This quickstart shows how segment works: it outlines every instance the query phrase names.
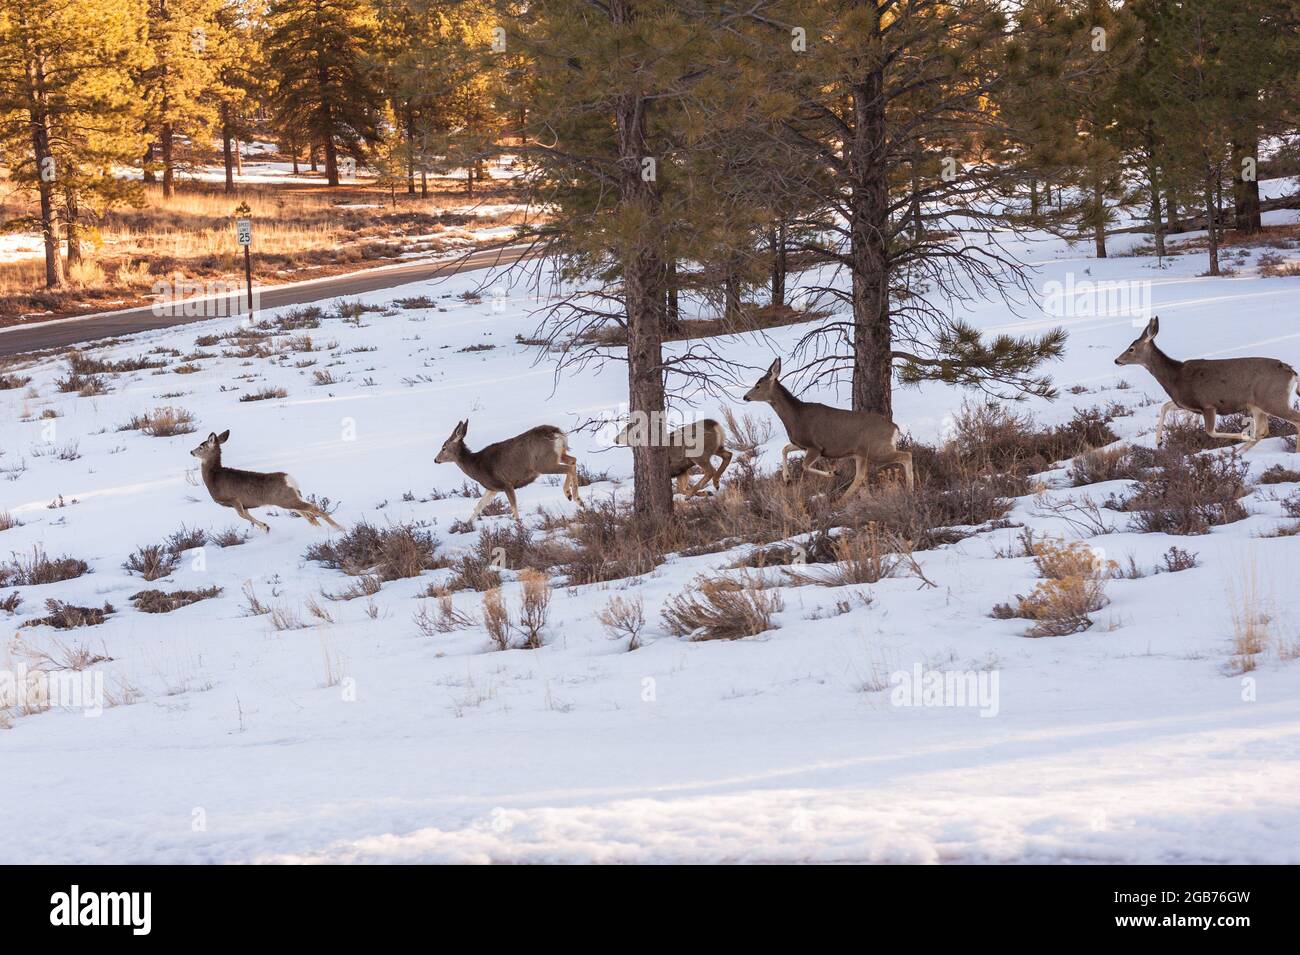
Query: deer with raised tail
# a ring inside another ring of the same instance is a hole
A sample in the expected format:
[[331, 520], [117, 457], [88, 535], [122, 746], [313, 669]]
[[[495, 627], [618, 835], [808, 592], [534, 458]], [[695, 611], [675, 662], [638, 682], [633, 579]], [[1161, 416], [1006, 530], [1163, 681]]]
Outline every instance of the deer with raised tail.
[[339, 531], [344, 529], [318, 506], [303, 499], [296, 481], [285, 472], [263, 473], [224, 467], [221, 460], [221, 446], [229, 439], [230, 431], [226, 430], [219, 435], [214, 432], [190, 453], [200, 460], [202, 479], [213, 500], [220, 505], [232, 508], [243, 518], [269, 534], [270, 526], [249, 514], [251, 508], [275, 506], [296, 512], [314, 526], [320, 526], [320, 519]]
[[782, 450], [782, 475], [788, 478], [788, 455], [791, 450], [802, 450], [806, 455], [803, 464], [804, 471], [828, 477], [833, 475], [814, 466], [821, 460], [854, 459], [856, 468], [854, 479], [840, 500], [848, 500], [866, 479], [871, 470], [893, 465], [901, 465], [908, 489], [915, 485], [911, 453], [897, 449], [901, 431], [890, 419], [872, 412], [847, 410], [798, 399], [780, 383], [781, 359], [777, 358], [759, 380], [744, 396], [744, 401], [762, 401], [770, 404], [786, 428], [789, 442]]
[[470, 478], [485, 488], [485, 493], [476, 506], [470, 519], [475, 520], [496, 493], [505, 492], [516, 520], [521, 520], [514, 491], [530, 484], [543, 474], [565, 474], [563, 488], [565, 497], [581, 505], [578, 491], [577, 459], [568, 453], [566, 434], [557, 427], [546, 425], [536, 427], [516, 436], [487, 446], [476, 452], [469, 449], [463, 441], [469, 424], [467, 419], [458, 423], [435, 458], [435, 463], [455, 463]]
[[[1269, 434], [1269, 416], [1293, 422], [1300, 433], [1300, 413], [1292, 405], [1300, 379], [1294, 367], [1276, 359], [1257, 357], [1177, 361], [1160, 350], [1154, 340], [1159, 331], [1159, 318], [1153, 317], [1143, 332], [1114, 362], [1118, 365], [1140, 364], [1153, 375], [1171, 399], [1161, 407], [1157, 421], [1156, 446], [1161, 446], [1168, 412], [1179, 409], [1203, 416], [1205, 430], [1210, 436], [1248, 442], [1241, 451], [1248, 451]], [[1253, 419], [1246, 432], [1226, 433], [1217, 431], [1217, 416], [1248, 412]]]

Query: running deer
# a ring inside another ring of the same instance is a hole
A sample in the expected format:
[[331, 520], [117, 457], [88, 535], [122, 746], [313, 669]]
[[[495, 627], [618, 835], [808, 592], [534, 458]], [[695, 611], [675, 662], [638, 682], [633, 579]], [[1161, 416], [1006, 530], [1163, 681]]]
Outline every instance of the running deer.
[[857, 492], [870, 470], [896, 464], [901, 466], [909, 489], [915, 485], [911, 453], [897, 449], [901, 431], [892, 421], [874, 412], [844, 410], [798, 399], [780, 383], [781, 361], [778, 357], [744, 397], [744, 401], [762, 401], [770, 404], [786, 428], [790, 443], [782, 449], [782, 475], [788, 478], [788, 454], [793, 450], [805, 451], [803, 469], [808, 472], [829, 477], [834, 475], [814, 466], [821, 459], [833, 460], [853, 457], [856, 467], [854, 480], [840, 500], [844, 501]]
[[[1213, 437], [1248, 441], [1242, 452], [1250, 449], [1269, 434], [1269, 415], [1289, 421], [1300, 431], [1300, 412], [1291, 407], [1300, 379], [1293, 367], [1275, 359], [1258, 357], [1213, 360], [1201, 359], [1178, 361], [1161, 352], [1154, 340], [1159, 331], [1159, 317], [1153, 317], [1143, 332], [1114, 362], [1118, 365], [1140, 364], [1153, 375], [1171, 399], [1160, 408], [1156, 432], [1156, 446], [1161, 446], [1167, 414], [1178, 409], [1202, 415], [1206, 433]], [[1237, 434], [1216, 431], [1217, 416], [1248, 412], [1253, 418], [1246, 431]]]
[[455, 463], [468, 476], [486, 489], [471, 516], [471, 522], [476, 519], [496, 493], [505, 492], [516, 520], [521, 520], [514, 491], [532, 483], [540, 474], [564, 474], [563, 490], [567, 498], [580, 504], [576, 458], [568, 454], [566, 435], [560, 428], [546, 425], [536, 427], [514, 437], [487, 446], [477, 452], [469, 450], [463, 441], [469, 424], [467, 419], [458, 423], [435, 458], [435, 463]]
[[[670, 475], [676, 480], [678, 493], [690, 499], [712, 480], [715, 490], [720, 490], [720, 478], [734, 456], [725, 446], [726, 436], [723, 426], [715, 419], [704, 419], [680, 427], [666, 436], [669, 452]], [[647, 441], [634, 421], [624, 427], [614, 439], [615, 444], [629, 446]], [[689, 473], [698, 466], [704, 474], [700, 480], [688, 490]], [[722, 463], [715, 467], [711, 461], [716, 455]]]
[[344, 529], [318, 506], [303, 499], [300, 490], [294, 479], [284, 472], [263, 473], [224, 467], [221, 461], [221, 446], [229, 439], [230, 431], [226, 430], [219, 435], [212, 433], [190, 453], [200, 459], [202, 479], [213, 500], [220, 505], [233, 508], [241, 517], [269, 533], [270, 526], [250, 515], [249, 508], [275, 506], [296, 512], [314, 526], [320, 526], [318, 518], [339, 531]]

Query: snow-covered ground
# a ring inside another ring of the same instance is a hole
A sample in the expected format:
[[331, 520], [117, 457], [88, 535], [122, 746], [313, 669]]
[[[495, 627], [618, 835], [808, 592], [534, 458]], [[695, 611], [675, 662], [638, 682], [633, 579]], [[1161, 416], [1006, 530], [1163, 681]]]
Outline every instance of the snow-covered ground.
[[[463, 474], [432, 459], [457, 419], [468, 417], [471, 448], [546, 422], [568, 428], [625, 398], [622, 365], [560, 379], [514, 338], [532, 331], [539, 302], [520, 286], [472, 303], [460, 297], [482, 274], [367, 294], [367, 304], [429, 294], [436, 307], [365, 314], [359, 327], [331, 318], [309, 333], [320, 350], [283, 360], [202, 358], [193, 375], [153, 369], [116, 376], [109, 394], [84, 398], [54, 390], [65, 363], [48, 359], [21, 371], [31, 385], [0, 393], [0, 505], [23, 524], [0, 533], [0, 556], [43, 549], [88, 560], [94, 572], [63, 583], [26, 587], [0, 667], [19, 667], [22, 649], [82, 645], [112, 661], [97, 664], [111, 705], [96, 716], [62, 709], [14, 718], [0, 738], [0, 862], [496, 861], [1300, 862], [1300, 664], [1266, 652], [1250, 674], [1231, 676], [1229, 590], [1253, 564], [1280, 635], [1300, 635], [1300, 604], [1289, 586], [1300, 567], [1300, 537], [1259, 537], [1286, 522], [1278, 499], [1295, 487], [1253, 488], [1248, 519], [1191, 539], [1126, 532], [1126, 514], [1108, 514], [1117, 531], [1088, 542], [1149, 569], [1173, 543], [1199, 554], [1198, 569], [1110, 582], [1111, 602], [1086, 634], [1028, 640], [1024, 621], [991, 619], [990, 607], [1034, 587], [1032, 561], [1002, 557], [1018, 530], [998, 529], [918, 557], [935, 590], [901, 578], [871, 586], [872, 605], [834, 614], [841, 589], [786, 586], [779, 628], [739, 642], [686, 642], [661, 630], [657, 610], [699, 572], [732, 564], [736, 552], [672, 560], [639, 580], [555, 590], [544, 648], [493, 653], [481, 628], [423, 637], [412, 620], [422, 590], [448, 571], [388, 583], [371, 600], [325, 601], [350, 579], [302, 558], [326, 533], [284, 513], [260, 512], [273, 528], [240, 546], [190, 552], [168, 580], [149, 585], [120, 566], [130, 552], [185, 527], [219, 530], [242, 522], [207, 498], [188, 452], [211, 431], [230, 429], [226, 465], [291, 472], [306, 493], [330, 497], [340, 523], [424, 520], [452, 553], [475, 540], [448, 527], [469, 514], [473, 499], [431, 496], [461, 487]], [[1034, 282], [1146, 281], [1165, 349], [1179, 357], [1266, 354], [1300, 365], [1300, 278], [1258, 278], [1248, 257], [1232, 278], [1202, 278], [1206, 257], [1087, 259], [1091, 246], [1044, 239], [1015, 249], [1040, 268]], [[1049, 316], [988, 301], [965, 312], [983, 330], [1025, 333], [1064, 323], [1071, 335], [1066, 358], [1051, 368], [1064, 397], [1027, 405], [1047, 424], [1067, 420], [1076, 408], [1121, 401], [1137, 412], [1114, 423], [1125, 439], [1151, 444], [1159, 389], [1143, 369], [1112, 364], [1136, 334], [1132, 314]], [[976, 674], [998, 691], [984, 706], [899, 706], [889, 677], [915, 669]], [[919, 440], [937, 440], [964, 394], [938, 384], [897, 391], [896, 419]], [[570, 438], [581, 461], [618, 479], [584, 489], [589, 500], [629, 494], [630, 454], [585, 431]], [[607, 639], [594, 616], [613, 594], [640, 594], [649, 622], [643, 649]], [[803, 333], [797, 327], [714, 342], [750, 379]], [[68, 631], [22, 626], [49, 598], [118, 608], [102, 626]], [[160, 347], [191, 353], [196, 337], [230, 328], [231, 318], [117, 342], [95, 355], [123, 359]], [[165, 615], [136, 612], [128, 596], [147, 587], [199, 589], [216, 584], [223, 595]], [[118, 427], [158, 405], [182, 406], [197, 417], [197, 433], [160, 439]], [[246, 610], [245, 585], [267, 604], [295, 611], [312, 626], [279, 632]], [[573, 510], [556, 485], [540, 482], [520, 492], [521, 509]], [[1011, 518], [1054, 533], [1072, 533], [1031, 497], [1017, 501]], [[1279, 438], [1248, 453], [1254, 477], [1275, 462], [1300, 467]], [[700, 399], [693, 411], [716, 416], [744, 392], [739, 385], [728, 402]], [[771, 468], [785, 439], [778, 425], [761, 463]], [[286, 398], [240, 402], [261, 387], [284, 387]], [[333, 623], [313, 619], [303, 608], [313, 598], [328, 607]], [[456, 606], [477, 611], [479, 595], [464, 593]], [[312, 384], [327, 369], [338, 383]]]

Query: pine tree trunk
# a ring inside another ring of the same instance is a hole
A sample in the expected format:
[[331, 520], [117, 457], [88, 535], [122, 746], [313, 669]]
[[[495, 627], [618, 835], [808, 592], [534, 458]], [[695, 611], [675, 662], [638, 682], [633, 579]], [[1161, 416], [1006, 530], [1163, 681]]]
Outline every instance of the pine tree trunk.
[[338, 158], [336, 146], [332, 135], [326, 137], [324, 144], [324, 151], [325, 169], [328, 186], [340, 186], [340, 181], [338, 167]]
[[318, 145], [314, 142], [310, 145], [309, 152], [309, 168], [311, 172], [318, 172]]
[[1146, 158], [1146, 173], [1150, 199], [1150, 211], [1149, 216], [1152, 226], [1155, 251], [1158, 256], [1164, 258], [1166, 253], [1164, 222], [1162, 213], [1160, 181], [1156, 155], [1154, 124], [1149, 120], [1145, 126], [1144, 135]]
[[[1258, 137], [1253, 137], [1241, 142], [1233, 141], [1233, 190], [1235, 213], [1235, 229], [1246, 234], [1253, 234], [1262, 228], [1259, 188], [1257, 175]], [[1249, 179], [1244, 179], [1245, 166], [1242, 162], [1247, 159], [1253, 160], [1250, 165], [1256, 173]]]
[[1039, 210], [1039, 199], [1036, 179], [1031, 178], [1029, 184], [1030, 212], [1032, 218], [1037, 218]]
[[[43, 59], [25, 38], [27, 110], [37, 177], [42, 235], [45, 257], [45, 282], [48, 289], [61, 288], [65, 283], [63, 265], [59, 247], [59, 218], [54, 196], [58, 172], [55, 166], [50, 144], [50, 139], [47, 92]], [[24, 38], [29, 35], [24, 29]]]
[[771, 305], [775, 308], [783, 307], [785, 303], [787, 268], [786, 243], [787, 239], [787, 226], [783, 220], [771, 234], [771, 239], [773, 254], [771, 278]]
[[76, 189], [68, 188], [65, 192], [65, 236], [67, 252], [66, 263], [69, 269], [74, 266], [80, 264], [83, 258], [82, 251], [80, 228], [79, 205]]
[[174, 142], [173, 127], [170, 122], [164, 122], [161, 127], [160, 134], [160, 144], [163, 166], [162, 188], [164, 198], [171, 198], [174, 194], [174, 165], [173, 148]]
[[669, 259], [665, 266], [666, 307], [665, 326], [666, 334], [671, 335], [679, 334], [681, 330], [677, 270], [677, 259]]
[[1175, 188], [1170, 186], [1166, 193], [1168, 213], [1169, 229], [1170, 233], [1179, 233], [1183, 232], [1177, 196]]
[[407, 167], [407, 195], [415, 196], [414, 130], [414, 117], [409, 102], [406, 107], [406, 119], [405, 128]]
[[[655, 439], [663, 424], [666, 404], [662, 348], [664, 333], [664, 270], [656, 241], [643, 234], [629, 244], [622, 265], [628, 344], [629, 409], [634, 416], [645, 416], [652, 441], [633, 447], [634, 513], [651, 522], [669, 522], [672, 518], [672, 496], [667, 441]], [[646, 140], [648, 101], [634, 92], [622, 92], [616, 99], [614, 112], [620, 168], [620, 204], [641, 208], [652, 222], [660, 204], [656, 183], [642, 178], [642, 158], [653, 154]], [[632, 0], [609, 0], [610, 19], [621, 25], [635, 20]]]
[[231, 195], [234, 191], [234, 161], [232, 144], [233, 132], [230, 117], [229, 104], [223, 102], [220, 109], [222, 140], [222, 147], [225, 181], [225, 193]]
[[[868, 70], [852, 88], [853, 121], [848, 158], [851, 182], [849, 200], [850, 262], [852, 285], [853, 348], [852, 409], [870, 411], [892, 418], [892, 334], [889, 295], [888, 257], [884, 238], [888, 233], [888, 193], [885, 121], [882, 68]], [[879, 32], [881, 12], [875, 8], [875, 32]]]
[[739, 278], [734, 264], [729, 263], [724, 281], [724, 317], [727, 322], [734, 324], [739, 322], [741, 315], [741, 291]]
[[234, 139], [234, 149], [235, 171], [238, 176], [242, 177], [244, 173], [241, 142], [237, 135]]
[[422, 198], [427, 198], [429, 193], [428, 188], [427, 170], [422, 169], [420, 175], [420, 193]]
[[1215, 198], [1214, 177], [1212, 173], [1207, 171], [1205, 186], [1205, 199], [1209, 257], [1209, 267], [1208, 274], [1212, 276], [1220, 275], [1216, 213], [1217, 202]]
[[153, 158], [155, 149], [155, 144], [151, 142], [147, 146], [142, 158], [142, 182], [151, 184], [156, 183], [156, 175], [152, 167]]

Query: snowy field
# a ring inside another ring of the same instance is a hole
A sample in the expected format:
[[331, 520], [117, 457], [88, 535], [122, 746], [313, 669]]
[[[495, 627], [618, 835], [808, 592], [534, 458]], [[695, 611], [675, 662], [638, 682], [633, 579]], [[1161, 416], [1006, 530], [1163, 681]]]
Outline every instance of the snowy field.
[[[786, 586], [779, 628], [743, 641], [687, 642], [661, 629], [658, 608], [701, 571], [730, 566], [740, 552], [672, 560], [637, 581], [555, 589], [544, 648], [492, 652], [482, 628], [424, 637], [411, 620], [426, 587], [449, 571], [387, 583], [371, 600], [324, 601], [351, 579], [302, 558], [327, 532], [283, 512], [257, 511], [273, 528], [239, 546], [190, 552], [167, 580], [150, 584], [121, 568], [129, 553], [185, 527], [219, 531], [242, 522], [207, 498], [189, 451], [211, 431], [229, 430], [227, 466], [290, 471], [305, 492], [336, 501], [339, 523], [424, 520], [451, 554], [476, 540], [449, 530], [475, 500], [431, 495], [460, 488], [464, 475], [432, 459], [457, 420], [468, 416], [473, 449], [543, 422], [569, 428], [626, 397], [622, 365], [561, 380], [514, 336], [533, 332], [539, 301], [519, 285], [474, 303], [459, 296], [483, 281], [482, 273], [363, 296], [372, 305], [427, 294], [436, 306], [365, 313], [358, 327], [330, 317], [309, 333], [319, 350], [273, 358], [205, 358], [191, 375], [160, 368], [111, 376], [109, 394], [83, 398], [54, 389], [67, 364], [51, 358], [18, 370], [31, 384], [0, 393], [0, 505], [22, 524], [0, 533], [0, 559], [42, 548], [88, 561], [93, 572], [60, 583], [22, 587], [18, 613], [0, 617], [11, 670], [32, 650], [84, 645], [98, 656], [110, 705], [97, 715], [67, 709], [12, 716], [0, 739], [0, 862], [829, 861], [862, 862], [1300, 862], [1300, 662], [1269, 650], [1252, 673], [1231, 676], [1230, 588], [1254, 565], [1279, 634], [1300, 636], [1300, 538], [1260, 536], [1287, 524], [1280, 501], [1295, 485], [1252, 486], [1247, 519], [1194, 538], [1127, 532], [1127, 514], [1108, 513], [1114, 532], [1088, 542], [1149, 569], [1174, 544], [1200, 555], [1197, 569], [1115, 581], [1091, 631], [1062, 638], [1026, 639], [1024, 620], [993, 620], [989, 609], [1035, 586], [1032, 560], [1004, 557], [1019, 529], [994, 530], [917, 556], [934, 590], [904, 578], [871, 585], [872, 605], [836, 615], [837, 588]], [[1039, 268], [1033, 282], [1147, 281], [1164, 348], [1176, 357], [1270, 355], [1300, 366], [1300, 278], [1259, 278], [1252, 252], [1229, 278], [1202, 278], [1206, 257], [1089, 259], [1091, 244], [1044, 239], [1015, 247]], [[1050, 367], [1063, 397], [1026, 405], [1044, 424], [1067, 421], [1075, 409], [1118, 401], [1136, 410], [1112, 425], [1126, 440], [1151, 445], [1160, 389], [1143, 369], [1112, 364], [1137, 333], [1131, 314], [1053, 317], [988, 301], [967, 313], [985, 331], [1036, 332], [1061, 323], [1071, 332], [1066, 358]], [[996, 675], [996, 706], [896, 706], [888, 678], [916, 667]], [[795, 327], [714, 342], [743, 369], [730, 401], [699, 399], [694, 411], [718, 417], [725, 403], [776, 421], [767, 406], [739, 406], [745, 387], [804, 331]], [[950, 387], [899, 389], [895, 417], [919, 441], [939, 440], [964, 396]], [[583, 489], [587, 500], [629, 495], [630, 453], [584, 431], [569, 440], [581, 462], [614, 478]], [[633, 591], [646, 602], [646, 646], [633, 652], [607, 637], [594, 617], [611, 595]], [[230, 329], [232, 318], [137, 336], [94, 353], [118, 360], [166, 347], [188, 355], [197, 337]], [[118, 609], [100, 626], [67, 631], [23, 626], [50, 598]], [[1074, 534], [1043, 502], [1075, 493], [1060, 469], [1045, 474], [1046, 499], [1020, 498], [1008, 517], [1054, 534]], [[222, 595], [164, 615], [139, 613], [128, 598], [146, 587], [197, 589], [217, 585]], [[193, 412], [197, 433], [157, 439], [119, 426], [161, 404]], [[295, 610], [310, 626], [281, 632], [246, 609], [245, 585], [267, 604]], [[573, 510], [557, 486], [541, 481], [519, 493], [521, 510]], [[1253, 474], [1300, 460], [1276, 437], [1247, 454]], [[778, 425], [760, 463], [773, 467], [785, 438]], [[333, 623], [311, 618], [303, 609], [311, 598], [328, 605]], [[287, 397], [240, 402], [261, 388], [284, 388]], [[462, 593], [456, 606], [477, 611], [479, 595]], [[336, 383], [314, 385], [313, 373], [328, 369]], [[1089, 487], [1098, 500], [1124, 486]]]

